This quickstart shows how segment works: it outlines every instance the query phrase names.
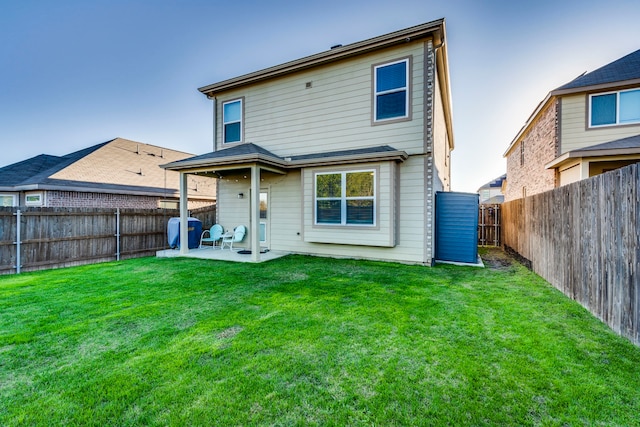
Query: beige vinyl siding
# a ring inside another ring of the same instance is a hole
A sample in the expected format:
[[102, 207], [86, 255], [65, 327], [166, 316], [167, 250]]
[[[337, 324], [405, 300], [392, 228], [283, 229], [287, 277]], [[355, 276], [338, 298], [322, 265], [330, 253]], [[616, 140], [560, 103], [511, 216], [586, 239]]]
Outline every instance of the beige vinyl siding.
[[[244, 95], [245, 141], [255, 143], [281, 156], [287, 156], [383, 145], [390, 145], [397, 149], [412, 153], [423, 152], [423, 82], [424, 42], [414, 42], [391, 49], [325, 66], [218, 95], [218, 104]], [[372, 65], [404, 58], [412, 57], [412, 78], [411, 82], [412, 98], [412, 121], [371, 126], [372, 104]], [[218, 143], [221, 135], [221, 111], [218, 107]], [[309, 81], [312, 88], [305, 87]]]
[[[250, 218], [250, 176], [248, 171], [246, 180], [243, 175], [235, 175], [225, 176], [224, 179], [218, 181], [218, 194], [219, 200], [224, 200], [224, 208], [218, 209], [218, 223], [223, 226], [225, 232], [232, 231], [237, 225], [244, 225], [247, 229], [247, 233], [242, 243], [238, 244], [234, 243], [234, 247], [242, 247], [249, 248], [251, 235]], [[241, 191], [244, 196], [241, 200], [237, 197]]]
[[630, 136], [637, 135], [640, 131], [640, 124], [636, 125], [621, 125], [587, 129], [588, 117], [588, 95], [584, 94], [565, 96], [561, 98], [561, 148], [561, 154], [574, 150]]
[[[327, 256], [375, 259], [414, 263], [430, 263], [430, 257], [425, 252], [425, 211], [425, 190], [423, 185], [425, 156], [415, 156], [400, 164], [384, 162], [357, 166], [353, 169], [379, 168], [380, 192], [378, 200], [379, 218], [379, 227], [355, 233], [352, 228], [326, 230], [335, 244], [310, 242], [317, 231], [313, 227], [313, 174], [311, 169], [304, 172], [304, 182], [301, 171], [290, 171], [287, 175], [277, 176], [263, 173], [261, 187], [269, 190], [270, 197], [269, 216], [269, 248], [276, 251]], [[219, 183], [221, 206], [219, 213], [219, 223], [227, 230], [241, 224], [246, 225], [250, 231], [249, 212], [249, 176], [229, 176]], [[346, 240], [354, 236], [361, 239], [350, 245]], [[248, 246], [248, 236], [238, 247]], [[239, 192], [246, 194], [243, 199], [236, 198]], [[306, 194], [303, 200], [303, 187]], [[374, 246], [383, 244], [392, 246]]]
[[300, 171], [292, 171], [283, 177], [279, 177], [269, 181], [270, 199], [270, 213], [269, 217], [270, 227], [270, 249], [279, 251], [304, 253], [303, 231], [302, 222], [302, 188], [301, 175]]
[[450, 150], [449, 137], [447, 130], [441, 93], [436, 72], [435, 82], [434, 106], [434, 122], [433, 129], [434, 139], [433, 156], [436, 173], [434, 175], [435, 182], [434, 191], [450, 191], [450, 160], [449, 156]]

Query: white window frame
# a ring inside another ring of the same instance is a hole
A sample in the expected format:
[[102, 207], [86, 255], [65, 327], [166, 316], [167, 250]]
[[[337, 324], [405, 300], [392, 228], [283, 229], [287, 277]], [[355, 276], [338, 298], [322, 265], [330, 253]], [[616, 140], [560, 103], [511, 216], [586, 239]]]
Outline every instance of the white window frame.
[[[237, 99], [230, 100], [222, 103], [222, 144], [229, 144], [242, 143], [244, 138], [243, 139], [244, 131], [244, 125], [243, 121], [244, 117], [244, 101], [242, 97]], [[224, 112], [225, 110], [225, 105], [232, 104], [235, 103], [240, 103], [240, 120], [226, 121]], [[240, 130], [239, 135], [240, 139], [237, 141], [226, 141], [226, 125], [232, 124], [239, 123], [240, 125]]]
[[[620, 123], [620, 94], [625, 92], [640, 91], [640, 88], [633, 88], [631, 89], [605, 92], [589, 94], [588, 111], [588, 128], [599, 128], [611, 126], [619, 126], [639, 124], [640, 123], [640, 119], [632, 122], [628, 122]], [[609, 95], [614, 93], [616, 96], [616, 119], [615, 123], [610, 123], [598, 125], [592, 125], [592, 98], [605, 95]]]
[[[12, 203], [10, 207], [15, 207], [17, 206], [17, 195], [14, 194], [0, 193], [0, 196], [3, 197], [11, 197], [12, 199]], [[10, 206], [0, 206], [1, 207], [8, 207]]]
[[[373, 123], [382, 123], [391, 121], [408, 119], [410, 115], [409, 106], [410, 108], [410, 57], [398, 60], [381, 64], [375, 65], [373, 69]], [[403, 90], [406, 94], [405, 99], [405, 114], [401, 116], [398, 116], [381, 119], [377, 119], [377, 108], [378, 104], [377, 102], [378, 96], [394, 93], [402, 92]], [[378, 75], [377, 70], [385, 67], [394, 65], [400, 63], [405, 63], [405, 87], [397, 88], [378, 92], [377, 87], [378, 80], [377, 77]]]
[[[314, 172], [314, 225], [318, 226], [339, 227], [377, 227], [377, 200], [378, 188], [377, 173], [376, 169], [356, 169], [354, 170], [334, 170], [318, 172]], [[352, 173], [371, 173], [373, 176], [373, 196], [367, 196], [347, 197], [346, 189], [347, 175]], [[372, 223], [368, 224], [347, 223], [347, 201], [352, 200], [370, 200], [373, 202]], [[341, 174], [341, 193], [340, 197], [317, 197], [317, 177], [321, 175], [336, 175]], [[324, 200], [340, 200], [341, 204], [341, 223], [330, 223], [318, 222], [318, 201]]]
[[[42, 192], [36, 192], [32, 193], [25, 193], [25, 206], [44, 206], [44, 193]], [[37, 201], [30, 201], [28, 200], [32, 197], [37, 197]]]

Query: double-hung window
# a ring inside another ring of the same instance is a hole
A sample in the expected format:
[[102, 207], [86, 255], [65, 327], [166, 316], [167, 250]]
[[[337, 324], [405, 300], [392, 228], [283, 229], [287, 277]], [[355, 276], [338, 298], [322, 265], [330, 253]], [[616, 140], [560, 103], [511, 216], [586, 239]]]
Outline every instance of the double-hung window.
[[636, 89], [592, 95], [589, 98], [590, 115], [589, 126], [592, 127], [640, 123], [640, 89]]
[[315, 223], [321, 225], [375, 225], [376, 199], [375, 189], [376, 183], [375, 170], [361, 170], [359, 171], [350, 171], [319, 173], [315, 174]]
[[243, 128], [242, 130], [243, 104], [242, 99], [235, 100], [223, 103], [223, 143], [229, 143], [242, 142], [242, 138]]
[[374, 66], [374, 121], [376, 122], [394, 119], [401, 119], [409, 117], [409, 59], [405, 59], [395, 62]]

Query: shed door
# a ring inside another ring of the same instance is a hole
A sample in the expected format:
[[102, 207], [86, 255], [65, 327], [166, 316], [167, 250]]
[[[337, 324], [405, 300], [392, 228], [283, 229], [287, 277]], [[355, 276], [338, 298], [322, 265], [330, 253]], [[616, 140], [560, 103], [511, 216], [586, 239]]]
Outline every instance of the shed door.
[[436, 260], [469, 263], [477, 263], [477, 249], [478, 207], [479, 195], [474, 193], [442, 192], [436, 192]]

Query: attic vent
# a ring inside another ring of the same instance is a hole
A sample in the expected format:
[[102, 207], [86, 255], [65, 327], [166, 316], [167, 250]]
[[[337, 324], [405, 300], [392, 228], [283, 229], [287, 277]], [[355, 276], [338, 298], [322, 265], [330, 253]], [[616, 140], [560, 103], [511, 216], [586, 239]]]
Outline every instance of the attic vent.
[[312, 88], [312, 82], [306, 82], [306, 88]]
[[331, 46], [330, 50], [331, 49], [335, 49], [339, 48], [343, 46], [342, 44], [338, 44]]

